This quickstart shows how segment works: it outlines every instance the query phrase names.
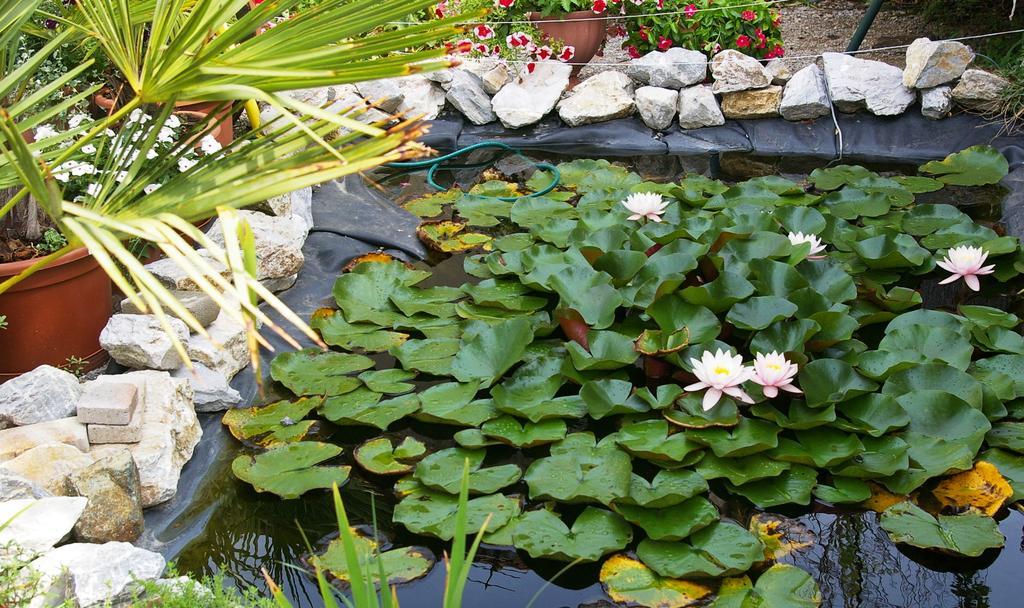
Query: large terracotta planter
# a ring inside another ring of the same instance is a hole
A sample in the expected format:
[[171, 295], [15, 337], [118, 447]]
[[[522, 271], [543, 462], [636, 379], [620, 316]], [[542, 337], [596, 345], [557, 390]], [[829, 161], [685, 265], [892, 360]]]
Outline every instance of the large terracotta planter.
[[[0, 295], [0, 313], [7, 316], [8, 328], [0, 331], [0, 383], [44, 364], [59, 366], [67, 364], [70, 357], [86, 360], [84, 371], [95, 369], [107, 361], [107, 354], [99, 346], [99, 335], [112, 314], [112, 282], [84, 247], [71, 252]], [[37, 260], [0, 264], [0, 282], [19, 274]]]
[[[218, 102], [192, 102], [184, 101], [175, 103], [175, 113], [187, 117], [195, 122], [201, 121], [214, 112], [219, 104]], [[226, 105], [218, 116], [222, 119], [210, 134], [223, 146], [228, 146], [233, 142], [234, 132], [233, 116], [230, 105]], [[116, 101], [109, 96], [109, 92], [102, 90], [93, 96], [93, 104], [101, 111], [106, 114], [112, 113], [115, 109]]]
[[[575, 47], [575, 56], [572, 63], [583, 64], [589, 62], [597, 54], [605, 40], [607, 31], [607, 21], [597, 16], [591, 11], [577, 11], [557, 16], [543, 17], [536, 13], [530, 13], [529, 18], [545, 36], [562, 41], [566, 44]], [[582, 69], [583, 65], [575, 65], [573, 71], [574, 75]]]

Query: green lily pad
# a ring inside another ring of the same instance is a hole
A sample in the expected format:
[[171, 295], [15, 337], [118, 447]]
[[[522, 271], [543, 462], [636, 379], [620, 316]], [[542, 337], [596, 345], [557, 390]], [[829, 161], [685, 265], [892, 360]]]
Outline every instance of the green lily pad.
[[819, 586], [809, 573], [796, 566], [788, 564], [775, 564], [759, 577], [754, 587], [743, 601], [742, 608], [773, 608], [777, 607], [798, 608], [815, 608], [821, 605], [822, 597]]
[[461, 382], [481, 382], [483, 386], [490, 386], [522, 358], [526, 348], [533, 340], [533, 330], [528, 319], [516, 318], [491, 325], [476, 321], [468, 323], [464, 330], [462, 342], [451, 364], [451, 375]]
[[696, 471], [707, 480], [723, 478], [736, 485], [747, 484], [761, 479], [776, 478], [781, 475], [791, 467], [790, 463], [772, 460], [760, 454], [739, 458], [720, 458], [712, 454], [705, 454], [704, 458], [696, 465]]
[[[456, 516], [459, 500], [457, 496], [443, 492], [433, 491], [420, 486], [410, 488], [395, 506], [393, 516], [394, 522], [401, 524], [414, 533], [436, 537], [446, 541], [451, 540], [455, 533]], [[490, 517], [486, 530], [493, 533], [503, 527], [519, 515], [521, 508], [519, 500], [500, 494], [472, 498], [467, 502], [466, 533], [474, 534], [482, 528], [485, 522]]]
[[584, 348], [575, 342], [569, 342], [566, 346], [574, 368], [579, 371], [594, 370], [614, 370], [633, 364], [640, 355], [634, 348], [634, 341], [627, 336], [613, 331], [590, 331], [587, 335], [589, 349]]
[[857, 396], [872, 392], [876, 389], [878, 385], [862, 376], [847, 362], [835, 359], [818, 359], [802, 367], [799, 373], [799, 384], [804, 392], [807, 405], [813, 407], [842, 402]]
[[1011, 501], [1024, 501], [1024, 456], [1009, 451], [993, 448], [979, 454], [978, 459], [994, 465], [1010, 485], [1014, 492]]
[[720, 520], [719, 512], [708, 500], [700, 496], [695, 496], [675, 505], [658, 508], [651, 508], [624, 504], [618, 501], [614, 505], [615, 511], [628, 521], [644, 530], [650, 539], [661, 541], [676, 541], [685, 539], [698, 530], [706, 527]]
[[389, 353], [400, 362], [403, 368], [437, 376], [447, 376], [452, 375], [452, 367], [455, 357], [460, 351], [463, 343], [457, 338], [432, 338], [428, 339], [410, 340], [390, 349]]
[[730, 310], [726, 318], [728, 322], [740, 329], [751, 330], [764, 330], [774, 323], [793, 316], [798, 310], [797, 306], [786, 299], [774, 296], [766, 296], [764, 297], [754, 297], [734, 305]]
[[833, 167], [815, 169], [810, 175], [809, 179], [814, 185], [816, 189], [823, 191], [837, 190], [843, 186], [851, 184], [861, 179], [878, 175], [863, 167], [854, 165], [837, 165]]
[[727, 484], [731, 492], [741, 495], [760, 508], [768, 508], [785, 504], [793, 504], [806, 505], [810, 503], [812, 490], [816, 484], [817, 472], [812, 468], [799, 465], [795, 465], [777, 477], [755, 481], [740, 485]]
[[628, 505], [656, 509], [663, 508], [675, 505], [707, 491], [708, 487], [707, 481], [700, 475], [692, 471], [682, 469], [680, 470], [660, 470], [650, 482], [635, 473], [631, 476], [628, 496], [615, 500], [614, 505]]
[[969, 512], [962, 515], [950, 516], [945, 515], [933, 516], [911, 502], [903, 502], [890, 507], [883, 512], [880, 519], [880, 524], [894, 542], [927, 549], [934, 549], [945, 552], [973, 557], [979, 556], [988, 549], [1002, 547], [1006, 541], [995, 520], [989, 516], [974, 512]]
[[415, 389], [415, 385], [405, 381], [416, 378], [416, 373], [396, 368], [384, 370], [363, 372], [357, 376], [369, 390], [385, 394], [398, 395], [410, 392]]
[[385, 437], [379, 437], [359, 445], [354, 451], [354, 457], [357, 463], [364, 469], [372, 473], [380, 475], [399, 475], [408, 473], [413, 470], [415, 461], [419, 460], [426, 452], [426, 446], [416, 438], [406, 437], [398, 446], [394, 446], [392, 440]]
[[565, 524], [559, 516], [545, 509], [527, 512], [520, 517], [513, 533], [513, 545], [535, 558], [548, 558], [566, 561], [594, 562], [607, 554], [623, 549], [632, 539], [632, 528], [618, 515], [607, 510], [594, 507], [586, 507], [576, 519], [571, 528]]
[[337, 456], [342, 452], [342, 448], [334, 445], [316, 442], [298, 442], [274, 448], [256, 456], [241, 455], [232, 460], [232, 470], [235, 476], [252, 485], [258, 492], [269, 492], [286, 499], [294, 499], [311, 490], [329, 488], [336, 484], [340, 486], [347, 482], [351, 470], [350, 466], [316, 466]]
[[702, 396], [697, 393], [687, 393], [675, 400], [675, 407], [661, 411], [663, 415], [671, 424], [688, 429], [709, 429], [715, 427], [732, 427], [738, 424], [740, 417], [736, 403], [730, 397], [722, 397], [718, 404], [709, 411], [704, 410], [702, 404]]
[[535, 423], [521, 421], [511, 416], [506, 415], [487, 421], [481, 426], [480, 430], [484, 435], [516, 448], [529, 448], [562, 440], [566, 436], [567, 428], [564, 419], [550, 419]]
[[605, 591], [618, 606], [625, 606], [649, 608], [686, 608], [695, 605], [712, 594], [712, 588], [693, 582], [660, 576], [640, 561], [622, 554], [617, 554], [605, 561], [600, 572], [600, 580]]
[[615, 436], [615, 442], [631, 454], [654, 461], [664, 461], [669, 463], [686, 464], [694, 461], [693, 456], [698, 456], [702, 451], [702, 444], [689, 440], [686, 432], [675, 433], [666, 420], [650, 420], [633, 423], [623, 427]]
[[340, 424], [362, 425], [375, 427], [381, 430], [386, 430], [392, 424], [418, 411], [420, 407], [419, 397], [415, 394], [409, 394], [381, 401], [381, 394], [363, 389], [349, 394], [327, 398], [324, 402], [322, 410], [331, 421]]
[[386, 351], [393, 347], [400, 345], [408, 339], [409, 334], [382, 329], [378, 325], [371, 323], [348, 323], [341, 312], [324, 308], [324, 312], [318, 311], [314, 314], [310, 322], [310, 326], [319, 332], [325, 343], [347, 350], [355, 350], [373, 353]]
[[994, 425], [986, 436], [986, 441], [989, 446], [995, 448], [1003, 448], [1020, 453], [1024, 453], [1024, 422], [1002, 422]]
[[279, 401], [265, 406], [241, 409], [232, 409], [225, 412], [222, 422], [236, 439], [244, 441], [269, 434], [269, 443], [264, 441], [258, 442], [265, 447], [277, 442], [282, 434], [287, 434], [314, 409], [321, 405], [322, 399], [316, 398], [302, 398], [295, 401]]
[[659, 330], [644, 330], [637, 339], [635, 343], [635, 350], [642, 354], [650, 356], [660, 356], [677, 352], [689, 345], [689, 332], [685, 327], [679, 331], [669, 332], [663, 332]]
[[467, 231], [467, 224], [460, 222], [442, 220], [440, 221], [430, 221], [421, 223], [417, 230], [417, 235], [429, 248], [443, 253], [464, 252], [479, 248], [488, 250], [493, 237], [477, 232]]
[[468, 450], [460, 448], [449, 448], [429, 455], [417, 464], [414, 477], [426, 487], [447, 492], [451, 494], [459, 494], [464, 464], [469, 461], [469, 492], [477, 494], [492, 494], [503, 488], [516, 482], [521, 478], [522, 472], [517, 465], [511, 464], [483, 468], [483, 461], [486, 454], [481, 450]]
[[879, 438], [867, 437], [862, 437], [861, 441], [864, 446], [864, 451], [849, 460], [834, 466], [830, 469], [832, 474], [862, 479], [876, 479], [909, 469], [908, 443], [897, 436], [884, 436]]
[[531, 499], [557, 500], [562, 502], [610, 504], [613, 500], [628, 496], [632, 464], [629, 455], [617, 447], [614, 442], [606, 439], [598, 444], [591, 433], [576, 433], [551, 446], [549, 457], [536, 460], [528, 468], [524, 477], [529, 487]]
[[633, 387], [632, 382], [610, 378], [588, 381], [582, 387], [579, 395], [586, 407], [590, 417], [598, 420], [613, 415], [646, 412], [649, 408], [641, 398], [631, 398]]
[[583, 418], [587, 413], [587, 405], [579, 395], [571, 395], [569, 396], [559, 397], [538, 403], [523, 403], [515, 405], [497, 405], [498, 410], [504, 413], [529, 420], [534, 423], [556, 418], [567, 419], [576, 419]]
[[869, 499], [872, 495], [870, 486], [865, 482], [859, 479], [844, 477], [834, 477], [830, 485], [819, 483], [813, 490], [814, 496], [821, 500], [835, 505], [848, 504], [859, 504]]
[[271, 375], [273, 379], [283, 384], [296, 395], [338, 395], [350, 392], [361, 386], [361, 382], [349, 374], [371, 368], [375, 363], [367, 357], [360, 355], [327, 351], [313, 348], [283, 353], [274, 358], [271, 364]]
[[990, 146], [974, 146], [950, 155], [942, 161], [934, 161], [927, 163], [920, 168], [920, 172], [936, 176], [936, 179], [946, 184], [965, 186], [976, 186], [994, 184], [1003, 179], [1009, 172], [1009, 165], [1002, 153]]
[[741, 418], [737, 426], [730, 429], [717, 428], [699, 429], [690, 430], [686, 433], [686, 437], [699, 444], [708, 446], [718, 458], [735, 458], [745, 456], [772, 449], [778, 445], [778, 435], [781, 430], [777, 425], [768, 422], [755, 419]]
[[413, 415], [418, 419], [427, 422], [469, 427], [477, 427], [489, 420], [499, 416], [490, 399], [474, 400], [478, 390], [478, 384], [449, 382], [435, 385], [419, 393], [421, 409]]
[[545, 307], [548, 302], [547, 298], [537, 296], [535, 292], [528, 287], [516, 281], [489, 279], [474, 285], [465, 285], [461, 288], [477, 305], [500, 308], [511, 311], [520, 312], [531, 312]]
[[755, 293], [755, 288], [749, 281], [740, 275], [727, 270], [721, 273], [717, 279], [699, 287], [687, 287], [680, 294], [688, 303], [706, 308], [717, 313], [727, 310], [735, 304], [749, 297]]
[[[424, 547], [404, 547], [383, 551], [377, 541], [355, 529], [353, 540], [361, 572], [371, 572], [375, 581], [378, 574], [382, 569], [388, 586], [402, 584], [421, 578], [430, 572], [436, 561], [432, 552]], [[313, 556], [310, 561], [322, 571], [328, 572], [332, 578], [351, 586], [351, 575], [342, 541], [338, 538], [331, 541], [323, 553]]]
[[637, 554], [643, 563], [662, 576], [677, 578], [702, 577], [713, 578], [744, 573], [754, 564], [762, 560], [764, 548], [760, 540], [748, 531], [735, 523], [722, 521], [695, 532], [686, 542], [664, 542], [645, 539], [638, 545]]
[[404, 317], [391, 302], [391, 297], [394, 292], [416, 285], [430, 276], [430, 272], [416, 270], [393, 258], [384, 259], [359, 263], [336, 280], [332, 292], [339, 307], [344, 313], [344, 318], [351, 323], [367, 322], [386, 327], [392, 326], [397, 320]]

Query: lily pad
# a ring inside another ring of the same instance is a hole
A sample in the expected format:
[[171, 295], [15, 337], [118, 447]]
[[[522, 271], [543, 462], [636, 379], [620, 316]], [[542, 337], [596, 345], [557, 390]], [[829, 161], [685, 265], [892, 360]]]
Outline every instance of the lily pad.
[[742, 608], [773, 608], [777, 607], [796, 608], [815, 608], [821, 605], [822, 597], [819, 586], [809, 573], [795, 566], [788, 564], [776, 564], [762, 574], [748, 596], [743, 601]]
[[607, 510], [594, 507], [586, 507], [569, 528], [559, 516], [545, 509], [527, 512], [520, 517], [513, 533], [513, 545], [535, 558], [548, 558], [566, 561], [595, 562], [605, 555], [622, 549], [631, 542], [633, 536], [632, 529], [620, 516]]
[[744, 573], [754, 564], [763, 559], [764, 547], [757, 537], [735, 523], [721, 521], [696, 532], [685, 542], [663, 542], [646, 539], [641, 541], [637, 549], [637, 555], [641, 561], [661, 576], [676, 578], [701, 577], [713, 578]]
[[757, 419], [741, 418], [737, 426], [730, 429], [717, 428], [701, 429], [695, 429], [687, 432], [685, 436], [697, 443], [710, 447], [715, 456], [720, 458], [741, 457], [772, 449], [778, 445], [778, 435], [781, 429], [774, 424]]
[[415, 438], [407, 437], [397, 446], [393, 445], [392, 440], [385, 437], [380, 437], [361, 444], [354, 451], [354, 458], [361, 467], [372, 473], [380, 475], [397, 475], [409, 473], [413, 470], [415, 461], [421, 458], [426, 452], [426, 446]]
[[455, 356], [461, 351], [462, 345], [460, 339], [450, 338], [430, 338], [432, 339], [409, 340], [389, 350], [390, 354], [396, 358], [405, 370], [413, 370], [428, 374], [440, 376], [447, 376], [452, 375], [452, 367]]
[[[238, 440], [243, 441], [269, 434], [272, 439], [275, 434], [286, 433], [314, 409], [321, 405], [322, 399], [316, 398], [302, 398], [295, 401], [280, 401], [261, 407], [228, 410], [222, 419], [222, 423], [226, 425], [233, 436]], [[264, 447], [268, 447], [267, 442], [260, 442]]]
[[351, 466], [316, 466], [337, 456], [342, 452], [342, 448], [334, 445], [316, 442], [298, 442], [274, 448], [264, 453], [253, 456], [243, 455], [236, 457], [232, 463], [232, 470], [236, 477], [251, 484], [258, 492], [270, 492], [286, 499], [294, 499], [311, 490], [329, 488], [336, 483], [339, 487], [348, 481]]
[[934, 161], [927, 163], [920, 168], [920, 172], [936, 176], [936, 179], [946, 184], [965, 186], [976, 186], [994, 184], [1003, 179], [1009, 172], [1009, 165], [1002, 153], [990, 146], [974, 146], [960, 152], [952, 154], [942, 161]]
[[685, 539], [696, 531], [706, 527], [719, 520], [719, 512], [708, 500], [700, 496], [695, 496], [675, 505], [658, 508], [651, 508], [624, 504], [618, 501], [614, 505], [615, 511], [628, 521], [644, 530], [650, 539], [662, 541], [676, 541]]
[[417, 236], [431, 249], [444, 253], [464, 252], [479, 248], [490, 250], [493, 237], [480, 233], [468, 231], [466, 223], [445, 220], [437, 221], [423, 222], [417, 229]]
[[934, 549], [945, 552], [973, 557], [979, 556], [988, 549], [1002, 547], [1005, 540], [994, 519], [986, 515], [974, 512], [953, 516], [940, 515], [933, 516], [911, 502], [902, 502], [887, 509], [882, 513], [880, 524], [894, 542], [927, 549]]
[[565, 421], [561, 419], [550, 419], [535, 423], [521, 421], [511, 416], [506, 415], [487, 421], [481, 426], [480, 430], [484, 435], [516, 448], [528, 448], [555, 442], [561, 440], [566, 436], [567, 428]]
[[773, 460], [758, 454], [741, 458], [720, 458], [712, 454], [705, 454], [704, 458], [697, 464], [696, 471], [707, 480], [725, 478], [731, 483], [737, 485], [747, 484], [759, 480], [778, 477], [791, 468], [790, 463]]
[[768, 561], [777, 561], [794, 553], [804, 551], [813, 546], [816, 540], [814, 533], [802, 522], [779, 515], [767, 513], [757, 513], [750, 519], [749, 530], [759, 538], [764, 546], [764, 558]]
[[339, 395], [350, 392], [361, 386], [361, 381], [349, 374], [374, 367], [374, 362], [366, 356], [328, 351], [312, 348], [291, 352], [283, 353], [274, 358], [271, 364], [271, 375], [273, 379], [283, 384], [296, 395]]
[[823, 501], [836, 505], [862, 503], [870, 499], [872, 495], [870, 486], [865, 482], [859, 479], [844, 477], [834, 477], [830, 485], [819, 483], [813, 490], [814, 496]]
[[340, 424], [362, 425], [375, 427], [384, 431], [392, 424], [418, 411], [420, 406], [419, 397], [415, 394], [409, 394], [386, 400], [380, 400], [381, 394], [363, 389], [346, 395], [330, 397], [324, 401], [323, 407], [324, 415], [334, 422]]
[[690, 455], [696, 456], [703, 450], [702, 445], [689, 439], [687, 433], [674, 433], [669, 424], [664, 420], [648, 420], [627, 425], [618, 431], [615, 440], [618, 445], [632, 454], [654, 461], [664, 461], [670, 463], [686, 464], [696, 460]]
[[932, 489], [932, 493], [942, 507], [951, 508], [958, 512], [968, 509], [975, 510], [991, 517], [995, 515], [1007, 500], [1011, 499], [1014, 493], [1010, 485], [993, 464], [979, 460], [972, 469], [943, 479]]
[[363, 372], [357, 376], [369, 390], [386, 394], [398, 395], [407, 393], [415, 389], [415, 385], [406, 381], [416, 378], [416, 373], [400, 369], [395, 368], [384, 370]]
[[605, 591], [618, 606], [650, 608], [684, 608], [695, 605], [712, 594], [712, 590], [708, 587], [694, 582], [663, 577], [654, 572], [640, 561], [618, 553], [605, 561], [600, 572], [600, 580]]
[[576, 433], [551, 446], [549, 457], [536, 460], [529, 466], [524, 477], [529, 487], [531, 499], [557, 500], [562, 502], [610, 504], [613, 500], [628, 496], [632, 464], [629, 455], [617, 447], [614, 442], [606, 439], [598, 443], [591, 433]]
[[491, 401], [486, 399], [474, 400], [478, 390], [478, 384], [449, 382], [435, 385], [419, 393], [421, 408], [414, 415], [417, 419], [435, 423], [469, 427], [477, 427], [489, 420], [499, 416]]
[[[451, 540], [455, 533], [455, 526], [459, 500], [458, 496], [414, 486], [408, 489], [400, 501], [396, 504], [392, 520], [403, 525], [413, 533], [432, 536], [445, 540]], [[472, 498], [467, 502], [466, 532], [475, 534], [490, 517], [486, 530], [493, 532], [505, 526], [521, 512], [519, 500], [500, 494]]]
[[378, 325], [371, 323], [348, 323], [341, 312], [323, 308], [324, 312], [318, 311], [314, 314], [310, 322], [310, 326], [319, 332], [325, 343], [347, 350], [354, 350], [373, 353], [386, 351], [393, 347], [400, 345], [408, 339], [408, 334], [383, 329]]
[[[382, 551], [378, 543], [364, 534], [358, 533], [353, 535], [354, 542], [361, 572], [370, 572], [375, 581], [378, 574], [382, 569], [388, 586], [406, 583], [421, 578], [430, 572], [436, 561], [432, 552], [424, 547], [405, 547]], [[328, 573], [335, 579], [351, 586], [351, 575], [342, 541], [336, 538], [330, 542], [323, 553], [312, 557], [311, 562]]]
[[461, 343], [451, 365], [451, 375], [461, 382], [481, 382], [484, 387], [489, 386], [495, 382], [510, 368], [521, 360], [526, 348], [533, 341], [533, 330], [529, 321], [522, 318], [516, 318], [490, 325], [476, 320], [466, 325]]
[[808, 505], [811, 501], [811, 493], [816, 483], [817, 473], [813, 468], [799, 465], [795, 465], [777, 477], [750, 482], [742, 485], [728, 484], [729, 490], [742, 496], [760, 508], [767, 508], [787, 504]]
[[511, 464], [483, 468], [483, 461], [486, 454], [481, 450], [468, 450], [460, 448], [449, 448], [429, 455], [417, 464], [414, 477], [426, 487], [454, 494], [459, 494], [465, 461], [469, 463], [469, 492], [477, 494], [492, 494], [503, 488], [516, 482], [521, 478], [522, 473], [518, 466]]
[[653, 509], [657, 509], [675, 505], [707, 491], [708, 487], [707, 481], [700, 475], [692, 471], [682, 469], [680, 470], [660, 470], [650, 482], [634, 472], [631, 477], [628, 496], [615, 500], [614, 505], [631, 505]]

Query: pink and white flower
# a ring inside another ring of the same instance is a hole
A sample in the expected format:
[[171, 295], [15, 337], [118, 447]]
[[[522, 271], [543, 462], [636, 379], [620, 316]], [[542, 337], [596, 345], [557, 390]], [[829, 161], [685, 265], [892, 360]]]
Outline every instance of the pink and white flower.
[[825, 257], [817, 255], [826, 249], [826, 247], [817, 236], [810, 234], [804, 234], [801, 232], [794, 233], [790, 232], [787, 237], [793, 246], [797, 246], [808, 242], [811, 246], [808, 259], [822, 259]]
[[692, 18], [698, 13], [698, 9], [696, 5], [692, 3], [684, 7], [684, 15], [688, 18]]
[[474, 33], [478, 39], [483, 40], [487, 40], [493, 38], [495, 35], [495, 31], [489, 26], [485, 24], [481, 24], [474, 27]]
[[515, 0], [495, 0], [494, 6], [499, 9], [502, 8], [506, 9], [511, 8], [515, 4]]
[[662, 221], [661, 216], [665, 211], [668, 205], [663, 199], [661, 195], [656, 193], [647, 192], [645, 193], [635, 193], [628, 196], [622, 203], [625, 208], [632, 213], [627, 219], [631, 221], [647, 219], [657, 223]]
[[572, 46], [565, 46], [559, 54], [558, 56], [558, 60], [563, 62], [567, 62], [572, 60], [575, 56], [575, 48]]
[[723, 395], [727, 395], [749, 404], [754, 403], [753, 399], [742, 389], [742, 384], [751, 379], [753, 372], [751, 368], [742, 364], [742, 357], [720, 349], [712, 355], [709, 350], [704, 352], [700, 360], [690, 358], [693, 373], [700, 381], [683, 388], [690, 393], [706, 389], [702, 404], [703, 411], [709, 411], [718, 403]]
[[763, 394], [770, 399], [777, 396], [780, 390], [798, 394], [803, 392], [793, 385], [793, 379], [798, 371], [798, 365], [788, 361], [784, 355], [773, 351], [769, 354], [757, 353], [753, 366], [754, 372], [752, 380], [762, 386]]
[[541, 60], [545, 60], [550, 59], [553, 55], [552, 49], [548, 46], [542, 46], [537, 49], [535, 53], [536, 59]]
[[962, 278], [969, 288], [974, 291], [980, 291], [979, 276], [992, 274], [995, 269], [994, 265], [983, 266], [989, 254], [982, 247], [964, 246], [949, 249], [945, 258], [937, 262], [937, 265], [951, 273], [950, 277], [940, 282], [940, 284], [947, 284], [952, 283]]
[[506, 36], [506, 42], [511, 48], [527, 47], [532, 41], [531, 37], [527, 34], [523, 32], [515, 32]]
[[607, 2], [604, 0], [594, 0], [592, 7], [592, 11], [596, 14], [600, 14], [604, 13], [607, 9]]

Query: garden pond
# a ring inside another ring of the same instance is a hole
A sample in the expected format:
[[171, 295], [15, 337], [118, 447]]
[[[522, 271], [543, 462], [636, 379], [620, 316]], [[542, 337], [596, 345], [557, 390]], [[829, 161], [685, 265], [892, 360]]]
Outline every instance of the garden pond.
[[[737, 156], [709, 162], [673, 157], [636, 157], [627, 163], [530, 157], [559, 165], [560, 186], [544, 197], [527, 197], [553, 179], [516, 156], [484, 170], [472, 161], [453, 178], [466, 189], [431, 195], [423, 175], [381, 170], [368, 178], [395, 202], [424, 219], [419, 235], [433, 250], [427, 261], [409, 265], [380, 253], [355, 260], [318, 294], [335, 305], [315, 311], [311, 322], [333, 349], [281, 354], [268, 367], [262, 409], [232, 411], [223, 423], [238, 440], [215, 457], [180, 525], [203, 530], [172, 556], [182, 573], [224, 573], [231, 579], [263, 588], [263, 567], [298, 606], [320, 606], [311, 562], [344, 579], [344, 561], [329, 543], [338, 534], [333, 502], [324, 488], [338, 482], [351, 520], [369, 528], [376, 521], [382, 554], [403, 607], [437, 607], [445, 584], [443, 562], [464, 461], [470, 459], [470, 523], [478, 528], [492, 515], [466, 591], [464, 606], [538, 606], [814, 606], [1016, 606], [1024, 549], [1019, 501], [1024, 494], [1024, 342], [1018, 331], [1024, 255], [1000, 225], [1007, 162], [993, 149], [977, 147], [923, 167], [865, 167]], [[720, 349], [738, 354], [750, 366], [755, 354], [776, 351], [801, 368], [793, 380], [803, 393], [769, 393], [750, 379], [706, 408], [691, 362]], [[950, 247], [981, 246], [994, 266], [976, 293], [937, 266]], [[630, 220], [622, 200], [649, 191], [668, 203], [659, 221]], [[788, 238], [790, 232], [817, 236], [826, 250]]]

